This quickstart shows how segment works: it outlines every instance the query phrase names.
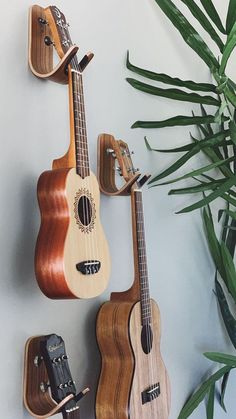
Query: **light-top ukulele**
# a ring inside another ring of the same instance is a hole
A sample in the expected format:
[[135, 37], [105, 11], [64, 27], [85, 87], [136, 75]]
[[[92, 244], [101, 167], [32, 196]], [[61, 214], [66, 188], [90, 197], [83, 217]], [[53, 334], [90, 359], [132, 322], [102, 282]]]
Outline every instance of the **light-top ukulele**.
[[127, 144], [121, 141], [117, 141], [111, 136], [105, 134], [100, 136], [100, 157], [102, 164], [100, 168], [100, 181], [102, 190], [109, 195], [120, 195], [114, 184], [114, 168], [116, 159], [118, 160], [120, 173], [125, 179], [127, 183], [133, 183], [130, 189], [132, 214], [134, 261], [135, 280], [129, 290], [118, 293], [112, 293], [109, 301], [102, 305], [97, 318], [97, 338], [102, 358], [102, 364], [96, 400], [96, 419], [167, 419], [169, 414], [170, 398], [170, 391], [168, 375], [160, 351], [160, 315], [158, 307], [154, 300], [150, 299], [146, 252], [145, 243], [144, 220], [141, 185], [149, 178], [145, 175], [138, 183]]
[[[43, 41], [50, 49], [54, 44], [60, 58], [65, 61], [65, 57], [69, 57], [70, 61], [64, 70], [68, 73], [71, 140], [69, 149], [65, 156], [53, 161], [53, 169], [42, 173], [38, 182], [38, 198], [41, 215], [41, 224], [36, 246], [35, 259], [36, 278], [43, 293], [53, 299], [68, 298], [88, 298], [97, 296], [103, 292], [107, 285], [110, 271], [110, 260], [108, 246], [100, 220], [99, 210], [100, 200], [99, 186], [96, 177], [90, 170], [82, 77], [82, 72], [93, 56], [90, 52], [79, 63], [75, 54], [76, 47], [72, 43], [65, 17], [57, 7], [53, 6], [43, 9], [38, 6], [33, 6], [32, 17], [34, 25], [38, 25], [35, 43], [30, 45], [37, 47], [44, 33]], [[60, 82], [65, 83], [64, 79]]]

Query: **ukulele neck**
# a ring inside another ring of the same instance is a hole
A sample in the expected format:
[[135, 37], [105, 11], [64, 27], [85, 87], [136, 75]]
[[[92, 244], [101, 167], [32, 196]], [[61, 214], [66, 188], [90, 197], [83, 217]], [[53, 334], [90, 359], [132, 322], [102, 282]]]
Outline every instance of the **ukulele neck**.
[[142, 193], [140, 189], [132, 189], [131, 195], [132, 209], [133, 240], [134, 252], [135, 276], [134, 286], [137, 291], [137, 294], [139, 294], [139, 299], [141, 303], [141, 320], [143, 325], [151, 323], [151, 307], [149, 287], [148, 274], [147, 264], [146, 249], [145, 239], [144, 218], [142, 198]]
[[87, 134], [85, 112], [82, 75], [76, 58], [73, 63], [69, 69], [70, 109], [71, 133], [73, 140], [74, 138], [75, 154], [76, 172], [83, 178], [87, 177], [90, 173], [89, 160], [88, 147]]

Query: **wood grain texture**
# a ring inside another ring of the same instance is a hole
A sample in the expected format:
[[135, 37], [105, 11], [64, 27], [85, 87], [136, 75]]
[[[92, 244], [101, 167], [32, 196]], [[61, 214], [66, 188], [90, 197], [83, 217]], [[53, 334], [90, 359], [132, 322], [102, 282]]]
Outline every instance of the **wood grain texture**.
[[31, 337], [26, 343], [25, 350], [24, 369], [24, 373], [23, 394], [24, 404], [29, 413], [33, 416], [41, 419], [45, 419], [59, 412], [64, 405], [70, 400], [74, 397], [72, 394], [66, 397], [61, 403], [57, 404], [52, 398], [49, 391], [46, 391], [44, 394], [40, 389], [40, 383], [48, 383], [48, 376], [44, 362], [41, 362], [37, 368], [35, 365], [34, 360], [36, 356], [40, 356], [40, 346], [41, 336], [37, 336], [35, 337]]
[[[151, 303], [152, 311], [152, 321], [151, 325], [153, 333], [153, 346], [151, 351], [149, 354], [145, 354], [142, 349], [141, 342], [141, 311], [139, 301], [133, 308], [130, 318], [129, 331], [132, 348], [135, 355], [135, 368], [132, 385], [129, 405], [130, 413], [129, 419], [167, 419], [169, 414], [170, 404], [170, 390], [169, 381], [166, 369], [163, 362], [160, 350], [160, 313], [157, 305], [152, 299]], [[161, 394], [157, 398], [146, 404], [142, 405], [141, 393], [151, 385], [157, 384], [155, 383], [160, 383]]]
[[132, 382], [132, 378], [134, 370], [134, 358], [129, 338], [129, 319], [133, 304], [124, 302], [120, 303], [106, 302], [101, 308], [98, 314], [96, 328], [98, 345], [102, 356], [102, 364], [97, 393], [96, 402], [96, 419], [128, 419], [129, 395]]
[[38, 20], [40, 18], [48, 20], [48, 9], [45, 9], [37, 5], [33, 5], [29, 10], [29, 32], [28, 55], [29, 66], [33, 74], [38, 78], [46, 80], [47, 79], [62, 84], [68, 84], [68, 75], [66, 71], [68, 65], [79, 49], [76, 45], [71, 46], [67, 52], [61, 56], [59, 63], [54, 68], [53, 63], [53, 46], [51, 45], [47, 46], [44, 41], [45, 36], [53, 39], [53, 36], [50, 25], [40, 24]]
[[[111, 135], [106, 133], [99, 135], [98, 140], [98, 158], [97, 162], [98, 172], [98, 177], [100, 189], [104, 194], [111, 196], [125, 196], [130, 195], [131, 187], [137, 180], [141, 174], [139, 172], [135, 174], [128, 177], [124, 176], [126, 182], [121, 188], [117, 188], [115, 180], [116, 168], [116, 160], [118, 160], [118, 164], [121, 168], [121, 172], [124, 173], [124, 167], [123, 160], [121, 157], [121, 151], [119, 145], [124, 142], [118, 141]], [[110, 149], [114, 151], [115, 158], [111, 153], [106, 152]]]
[[65, 168], [69, 168], [76, 167], [75, 148], [75, 132], [74, 115], [73, 96], [73, 92], [72, 75], [70, 67], [68, 69], [68, 77], [69, 85], [68, 83], [69, 95], [69, 107], [70, 129], [70, 142], [68, 150], [65, 155], [57, 159], [54, 159], [53, 162], [52, 168], [54, 169]]
[[[35, 255], [35, 267], [36, 277], [40, 287], [44, 294], [51, 298], [89, 298], [94, 297], [102, 293], [107, 286], [110, 270], [110, 261], [108, 247], [100, 221], [99, 212], [100, 197], [98, 185], [95, 175], [91, 173], [89, 177], [82, 179], [76, 172], [74, 168], [70, 169], [61, 169], [44, 172], [39, 178], [38, 189], [38, 197], [41, 214], [41, 224], [37, 241]], [[95, 208], [95, 216], [93, 228], [88, 232], [84, 232], [78, 227], [75, 211], [75, 204], [76, 194], [83, 190], [87, 190], [91, 193]], [[92, 275], [84, 275], [76, 269], [76, 264], [87, 260], [99, 260], [101, 263], [100, 271]]]
[[[152, 325], [153, 335], [153, 347], [151, 353], [147, 355], [143, 352], [141, 345], [141, 322], [140, 303], [122, 302], [108, 302], [103, 305], [98, 313], [97, 322], [97, 339], [102, 358], [102, 365], [97, 392], [96, 405], [96, 419], [167, 419], [169, 414], [170, 400], [170, 389], [168, 376], [160, 352], [160, 315], [156, 303], [152, 300], [152, 313], [153, 321]], [[141, 393], [151, 385], [160, 382], [161, 390], [161, 395], [156, 399], [149, 403], [142, 405]]]

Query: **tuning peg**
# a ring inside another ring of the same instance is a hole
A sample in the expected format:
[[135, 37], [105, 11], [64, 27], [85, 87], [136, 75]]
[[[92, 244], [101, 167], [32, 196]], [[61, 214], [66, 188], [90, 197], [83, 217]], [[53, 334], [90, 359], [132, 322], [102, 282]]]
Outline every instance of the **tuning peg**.
[[122, 176], [122, 172], [120, 167], [115, 167], [115, 169], [113, 170], [117, 171], [120, 176]]
[[87, 66], [94, 56], [94, 54], [90, 52], [86, 54], [82, 59], [79, 64], [80, 71], [83, 72], [84, 70]]
[[71, 386], [75, 385], [75, 381], [73, 380], [69, 380], [67, 384], [68, 384], [69, 387], [73, 387]]
[[109, 153], [112, 157], [116, 158], [116, 155], [113, 149], [109, 148], [107, 148], [106, 151], [107, 154], [109, 155]]
[[35, 356], [34, 361], [34, 365], [37, 367], [39, 367], [42, 361], [43, 361], [43, 357], [41, 356], [37, 356], [39, 355]]
[[56, 45], [54, 43], [49, 36], [45, 36], [44, 41], [44, 42], [47, 46], [54, 45]]
[[61, 363], [63, 359], [68, 359], [66, 358], [62, 358], [66, 356], [65, 355], [61, 356], [63, 357], [56, 357], [52, 359], [52, 363], [54, 364]]
[[38, 20], [39, 23], [43, 25], [48, 25], [48, 24], [47, 20], [41, 17], [39, 17]]
[[42, 393], [44, 393], [48, 391], [48, 389], [50, 386], [49, 381], [48, 383], [42, 382], [40, 384], [40, 389]]
[[138, 172], [139, 172], [140, 169], [139, 168], [133, 169], [135, 168], [130, 168], [129, 167], [128, 172], [132, 172], [134, 174]]

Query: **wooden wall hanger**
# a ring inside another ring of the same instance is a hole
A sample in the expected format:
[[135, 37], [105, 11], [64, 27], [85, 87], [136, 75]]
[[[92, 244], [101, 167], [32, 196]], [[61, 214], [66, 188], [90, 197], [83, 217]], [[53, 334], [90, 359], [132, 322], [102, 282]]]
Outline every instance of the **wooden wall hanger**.
[[[30, 337], [26, 343], [25, 349], [24, 372], [24, 385], [23, 392], [24, 404], [29, 413], [35, 418], [44, 419], [48, 418], [60, 412], [64, 412], [67, 406], [71, 411], [78, 409], [77, 402], [89, 391], [88, 387], [77, 395], [74, 383], [71, 377], [64, 345], [62, 338], [54, 334], [54, 335]], [[59, 383], [61, 380], [64, 373], [64, 383]], [[79, 418], [79, 410], [78, 415], [74, 416]], [[58, 365], [55, 363], [60, 361]], [[65, 369], [65, 373], [61, 372]]]
[[[138, 181], [141, 174], [138, 169], [134, 169], [133, 167], [128, 171], [124, 163], [123, 153], [126, 153], [128, 160], [129, 158], [129, 153], [127, 144], [121, 140], [116, 140], [111, 134], [101, 134], [98, 138], [98, 178], [100, 186], [100, 189], [104, 194], [112, 196], [126, 195], [130, 195], [132, 186], [137, 182], [141, 187], [150, 177], [150, 175], [145, 175]], [[117, 172], [125, 179], [125, 183], [121, 188], [117, 188], [115, 180], [116, 172]], [[116, 165], [118, 162], [118, 168]]]
[[50, 7], [45, 8], [35, 5], [30, 8], [29, 15], [29, 66], [34, 75], [42, 79], [48, 79], [55, 82], [63, 84], [68, 84], [68, 78], [67, 69], [68, 65], [79, 49], [76, 45], [71, 46], [65, 54], [63, 50], [57, 51], [59, 55], [60, 59], [59, 63], [53, 68], [53, 46], [54, 44], [53, 39], [56, 34], [52, 33], [49, 23], [51, 16], [51, 12]]

